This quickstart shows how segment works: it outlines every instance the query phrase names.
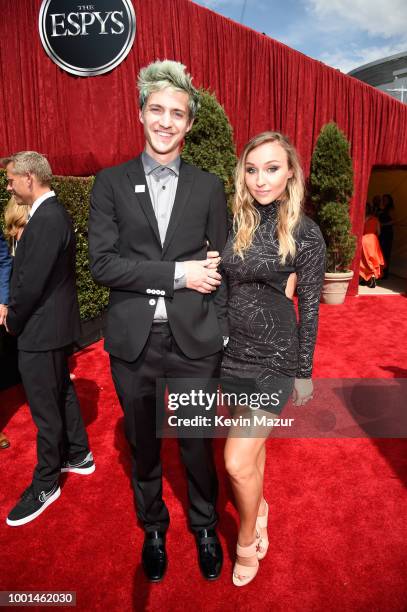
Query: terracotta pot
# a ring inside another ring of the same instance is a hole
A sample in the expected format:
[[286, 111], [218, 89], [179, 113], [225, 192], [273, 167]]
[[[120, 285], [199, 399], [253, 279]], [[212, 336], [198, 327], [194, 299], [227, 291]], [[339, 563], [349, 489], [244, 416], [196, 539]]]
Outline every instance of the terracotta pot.
[[321, 299], [322, 303], [333, 305], [338, 305], [344, 303], [349, 283], [353, 277], [354, 272], [352, 271], [345, 272], [325, 273], [325, 276]]

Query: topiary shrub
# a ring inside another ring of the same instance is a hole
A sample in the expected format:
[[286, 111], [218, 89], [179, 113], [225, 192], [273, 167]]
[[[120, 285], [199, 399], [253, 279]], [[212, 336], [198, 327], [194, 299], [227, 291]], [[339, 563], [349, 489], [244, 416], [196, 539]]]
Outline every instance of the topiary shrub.
[[223, 181], [227, 198], [230, 203], [234, 191], [234, 181], [233, 176], [237, 160], [233, 138], [233, 130], [224, 109], [217, 100], [215, 94], [201, 88], [201, 106], [191, 130], [185, 138], [185, 144], [181, 155], [184, 160], [216, 175]]
[[352, 229], [349, 211], [349, 205], [353, 192], [353, 171], [352, 162], [349, 152], [349, 143], [344, 134], [335, 123], [331, 122], [322, 128], [312, 157], [310, 179], [310, 195], [315, 208], [316, 217], [327, 246], [327, 272], [343, 272], [348, 270], [353, 259], [356, 245], [356, 238], [352, 233]]

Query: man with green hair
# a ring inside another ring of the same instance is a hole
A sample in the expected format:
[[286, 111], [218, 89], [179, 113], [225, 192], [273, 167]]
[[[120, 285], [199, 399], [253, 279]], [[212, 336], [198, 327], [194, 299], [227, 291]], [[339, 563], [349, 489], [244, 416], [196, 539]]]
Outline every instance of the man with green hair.
[[[177, 62], [166, 60], [153, 63], [141, 70], [138, 81], [140, 106], [139, 117], [144, 129], [145, 149], [141, 155], [121, 165], [103, 170], [97, 175], [91, 197], [89, 236], [91, 271], [96, 282], [111, 288], [104, 348], [109, 352], [113, 380], [124, 413], [126, 435], [131, 448], [133, 469], [132, 479], [138, 516], [145, 530], [142, 558], [144, 570], [150, 581], [161, 581], [166, 569], [165, 535], [169, 524], [169, 514], [162, 497], [162, 470], [160, 456], [160, 440], [156, 434], [156, 378], [201, 378], [206, 380], [218, 376], [223, 337], [228, 335], [223, 283], [215, 265], [226, 241], [227, 229], [226, 201], [222, 182], [217, 177], [184, 162], [180, 157], [184, 137], [191, 129], [199, 104], [199, 95], [183, 65]], [[219, 576], [222, 564], [222, 551], [215, 529], [217, 518], [216, 510], [217, 482], [210, 440], [202, 438], [179, 438], [182, 459], [186, 469], [189, 499], [189, 523], [196, 537], [200, 567], [205, 578], [212, 580]], [[207, 253], [208, 244], [214, 252]]]

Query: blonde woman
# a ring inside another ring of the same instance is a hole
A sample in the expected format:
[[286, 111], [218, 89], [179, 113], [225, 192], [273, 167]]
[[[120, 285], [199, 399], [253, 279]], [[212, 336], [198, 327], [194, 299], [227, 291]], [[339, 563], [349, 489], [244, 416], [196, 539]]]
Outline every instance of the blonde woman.
[[[222, 365], [222, 378], [232, 381], [241, 391], [243, 380], [254, 391], [270, 398], [270, 404], [262, 403], [261, 410], [250, 410], [250, 405], [245, 407], [246, 414], [280, 413], [292, 392], [295, 405], [304, 405], [312, 396], [313, 388], [311, 378], [314, 347], [316, 338], [320, 295], [325, 267], [325, 245], [318, 226], [302, 213], [304, 190], [303, 174], [296, 151], [286, 137], [277, 132], [265, 132], [252, 139], [244, 149], [236, 169], [236, 193], [233, 206], [234, 226], [222, 256], [222, 270], [229, 288], [228, 311], [230, 338], [225, 350]], [[268, 506], [263, 494], [264, 471], [266, 455], [265, 444], [269, 429], [265, 428], [246, 437], [244, 431], [236, 429], [229, 434], [225, 447], [225, 463], [232, 485], [240, 518], [236, 560], [232, 579], [236, 586], [244, 586], [254, 578], [258, 570], [259, 562], [266, 554], [268, 546], [267, 528]], [[295, 274], [299, 305], [299, 324], [297, 320], [292, 298]], [[271, 401], [271, 395], [277, 392], [277, 401]], [[239, 415], [245, 410], [234, 407]]]
[[10, 241], [11, 253], [14, 257], [17, 245], [27, 222], [29, 211], [29, 207], [26, 205], [17, 203], [14, 197], [11, 197], [4, 211], [5, 227], [5, 235]]

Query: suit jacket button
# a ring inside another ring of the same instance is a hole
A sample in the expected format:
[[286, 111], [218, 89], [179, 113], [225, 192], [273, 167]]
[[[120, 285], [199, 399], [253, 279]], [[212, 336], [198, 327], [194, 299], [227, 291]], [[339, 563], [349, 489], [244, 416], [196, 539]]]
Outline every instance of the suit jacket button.
[[151, 294], [152, 290], [151, 292], [151, 289], [146, 289], [146, 293], [149, 294]]
[[165, 295], [165, 291], [163, 289], [161, 292], [161, 295], [165, 296], [163, 295]]
[[149, 305], [152, 306], [154, 306], [156, 304], [156, 300], [154, 299], [150, 299], [149, 301]]

